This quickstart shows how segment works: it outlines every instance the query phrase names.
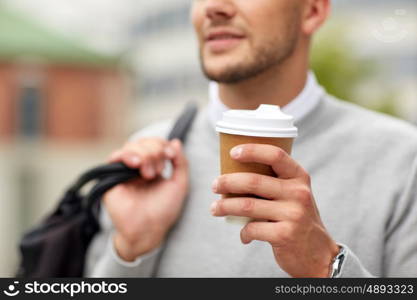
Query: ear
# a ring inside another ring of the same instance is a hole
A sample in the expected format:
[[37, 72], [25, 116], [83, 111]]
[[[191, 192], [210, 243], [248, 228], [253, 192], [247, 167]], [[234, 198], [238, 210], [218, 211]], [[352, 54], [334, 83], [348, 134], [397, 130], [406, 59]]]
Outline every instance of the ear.
[[330, 0], [305, 0], [304, 5], [302, 23], [302, 31], [305, 35], [310, 36], [316, 32], [321, 26], [325, 21], [330, 14], [331, 8]]

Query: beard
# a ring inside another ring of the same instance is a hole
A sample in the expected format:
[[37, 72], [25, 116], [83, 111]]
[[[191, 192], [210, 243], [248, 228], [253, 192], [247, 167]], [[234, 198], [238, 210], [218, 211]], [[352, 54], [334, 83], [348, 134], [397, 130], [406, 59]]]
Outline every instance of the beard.
[[222, 66], [220, 71], [211, 70], [206, 64], [202, 49], [200, 49], [200, 62], [204, 75], [210, 80], [225, 84], [235, 84], [256, 77], [272, 68], [283, 64], [286, 60], [292, 56], [296, 48], [298, 40], [297, 24], [293, 24], [287, 27], [285, 38], [272, 40], [265, 42], [260, 46], [254, 47], [252, 53], [247, 55], [241, 59], [239, 63]]

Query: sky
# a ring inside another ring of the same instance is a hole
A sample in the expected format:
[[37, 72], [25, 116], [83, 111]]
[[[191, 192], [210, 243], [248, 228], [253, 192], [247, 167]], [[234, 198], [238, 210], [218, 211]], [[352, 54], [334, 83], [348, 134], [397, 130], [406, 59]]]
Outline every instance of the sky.
[[[72, 0], [68, 1], [60, 0], [0, 0], [2, 2], [21, 11], [25, 14], [36, 19], [57, 31], [62, 32], [69, 36], [76, 38], [95, 48], [104, 52], [112, 53], [116, 53], [125, 49], [128, 45], [129, 40], [127, 28], [137, 19], [141, 12], [136, 9], [138, 0]], [[110, 41], [108, 36], [112, 36]]]

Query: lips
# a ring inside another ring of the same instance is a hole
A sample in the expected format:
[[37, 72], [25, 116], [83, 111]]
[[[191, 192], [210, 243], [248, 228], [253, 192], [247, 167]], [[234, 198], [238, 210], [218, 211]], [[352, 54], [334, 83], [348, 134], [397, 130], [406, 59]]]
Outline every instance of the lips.
[[231, 39], [240, 39], [244, 37], [244, 35], [242, 34], [231, 31], [213, 31], [215, 32], [210, 32], [206, 37], [206, 41], [218, 40]]
[[205, 37], [205, 41], [208, 48], [210, 52], [217, 53], [221, 53], [229, 50], [235, 47], [245, 38], [244, 34], [236, 31], [230, 30], [218, 30], [216, 31], [212, 31], [208, 33]]

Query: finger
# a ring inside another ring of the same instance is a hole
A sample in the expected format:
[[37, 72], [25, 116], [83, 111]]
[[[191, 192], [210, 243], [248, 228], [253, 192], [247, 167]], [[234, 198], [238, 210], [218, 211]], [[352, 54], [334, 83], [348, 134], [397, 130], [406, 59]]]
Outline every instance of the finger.
[[141, 144], [141, 148], [140, 150], [143, 154], [145, 163], [144, 172], [148, 174], [150, 178], [153, 178], [160, 174], [163, 168], [162, 164], [165, 161], [164, 148], [161, 144], [150, 142]]
[[174, 148], [172, 147], [171, 143], [165, 140], [154, 139], [143, 145], [144, 147], [150, 155], [149, 159], [152, 161], [156, 175], [160, 175], [164, 169], [166, 164], [166, 160], [171, 160], [175, 157], [176, 153]]
[[290, 241], [293, 235], [293, 231], [291, 226], [289, 226], [290, 222], [250, 222], [240, 231], [240, 236], [242, 243], [247, 244], [254, 240], [262, 241], [267, 242], [274, 246], [280, 246], [284, 245], [289, 241]]
[[132, 168], [137, 168], [140, 164], [144, 157], [146, 161], [147, 154], [142, 150], [144, 149], [143, 145], [141, 146], [136, 143], [127, 143], [123, 148], [113, 152], [109, 157], [108, 160], [110, 162], [122, 162], [126, 164], [128, 166]]
[[166, 158], [169, 159], [173, 159], [175, 157], [176, 153], [174, 148], [173, 147], [171, 142], [167, 144], [164, 149], [164, 153]]
[[141, 163], [141, 159], [139, 155], [136, 153], [132, 151], [116, 151], [110, 158], [110, 162], [122, 162], [129, 167], [134, 169], [139, 167]]
[[159, 170], [158, 174], [159, 173], [163, 173], [162, 172], [165, 168], [167, 160], [172, 160], [174, 159], [176, 155], [176, 151], [174, 146], [173, 146], [172, 142], [168, 142], [165, 146], [163, 151], [165, 158], [165, 160], [159, 162], [158, 166]]
[[214, 193], [221, 194], [247, 194], [256, 195], [263, 198], [270, 199], [281, 199], [288, 198], [292, 196], [291, 190], [292, 186], [291, 182], [287, 182], [281, 179], [253, 173], [229, 173], [231, 174], [220, 175], [213, 183], [212, 188]]
[[156, 175], [156, 171], [154, 166], [151, 161], [147, 160], [148, 161], [143, 162], [140, 168], [141, 174], [144, 179], [150, 180], [154, 179]]
[[181, 187], [186, 188], [187, 188], [188, 184], [188, 162], [185, 156], [185, 155], [181, 141], [177, 139], [174, 140], [169, 143], [175, 152], [175, 156], [172, 161], [173, 167], [173, 171], [172, 175], [171, 180]]
[[107, 161], [110, 163], [114, 162], [118, 162], [121, 161], [121, 157], [123, 153], [123, 151], [119, 150], [115, 150], [117, 151], [112, 152], [108, 158]]
[[292, 178], [300, 177], [305, 175], [306, 173], [300, 165], [294, 160], [282, 149], [278, 147], [272, 145], [262, 144], [245, 144], [234, 147], [230, 152], [232, 158], [240, 162], [254, 162], [263, 164], [270, 165], [279, 178], [287, 179]]
[[159, 161], [157, 165], [157, 173], [160, 174], [162, 173], [166, 166], [166, 161], [168, 160], [172, 160], [176, 156], [176, 152], [171, 143], [167, 143], [164, 148], [163, 151], [163, 153], [164, 159]]
[[139, 156], [135, 153], [131, 151], [130, 151], [116, 150], [118, 151], [114, 151], [108, 158], [107, 161], [110, 163], [119, 162], [123, 162], [127, 165], [132, 168], [137, 168], [140, 164], [141, 160]]
[[165, 167], [165, 160], [160, 160], [159, 162], [158, 160], [156, 172], [159, 176], [161, 174]]
[[248, 217], [253, 219], [257, 219], [275, 221], [280, 221], [287, 220], [298, 214], [298, 208], [291, 202], [281, 202], [245, 197], [238, 197], [234, 198], [229, 198], [218, 200], [212, 204], [211, 211], [214, 216], [235, 216]]
[[161, 173], [164, 168], [165, 164], [165, 155], [164, 150], [166, 143], [166, 141], [158, 139], [152, 138], [154, 139], [145, 139], [140, 142], [142, 143], [130, 143], [125, 147], [134, 151], [139, 154], [143, 161], [141, 166], [141, 170], [142, 174], [145, 179], [152, 179]]
[[[121, 155], [121, 161], [131, 168], [136, 167], [140, 169], [140, 173], [143, 178], [149, 180], [154, 178], [156, 173], [154, 165], [152, 160], [149, 154], [143, 146], [140, 150], [136, 149], [134, 151], [132, 150], [126, 150], [126, 147], [125, 149]], [[134, 156], [134, 155], [139, 158], [139, 164], [135, 165], [132, 164], [130, 160], [130, 156]]]

